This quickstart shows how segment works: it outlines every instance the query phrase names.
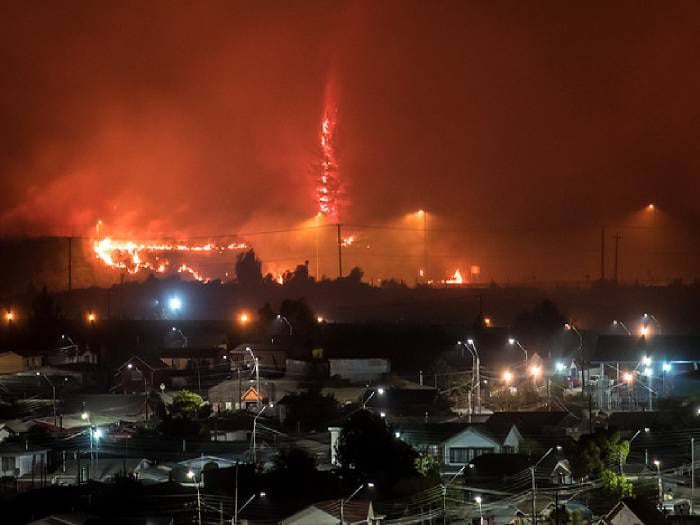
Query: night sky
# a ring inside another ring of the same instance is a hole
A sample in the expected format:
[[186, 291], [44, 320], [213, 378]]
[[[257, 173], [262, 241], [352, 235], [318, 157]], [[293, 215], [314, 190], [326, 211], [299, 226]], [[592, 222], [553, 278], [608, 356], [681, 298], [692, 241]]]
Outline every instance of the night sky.
[[[637, 212], [653, 201], [667, 222], [692, 228], [700, 222], [696, 180], [700, 131], [700, 5], [696, 2], [208, 2], [101, 2], [17, 2], [0, 7], [0, 94], [0, 230], [4, 233], [84, 235], [100, 218], [118, 235], [209, 235], [251, 228], [272, 228], [301, 223], [316, 213], [314, 181], [318, 162], [320, 123], [328, 93], [337, 109], [337, 157], [346, 198], [339, 220], [349, 224], [397, 224], [405, 214], [420, 208], [432, 211], [435, 226], [463, 230], [575, 229], [610, 224], [633, 225]], [[450, 250], [471, 239], [450, 240]], [[589, 267], [595, 272], [596, 258], [591, 254]]]

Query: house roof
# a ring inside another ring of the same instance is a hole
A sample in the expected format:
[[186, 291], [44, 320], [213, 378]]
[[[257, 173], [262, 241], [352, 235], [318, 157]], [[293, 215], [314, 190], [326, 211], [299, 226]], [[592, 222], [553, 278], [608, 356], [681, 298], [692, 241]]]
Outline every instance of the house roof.
[[49, 450], [45, 447], [41, 447], [26, 443], [23, 441], [20, 442], [8, 441], [7, 440], [0, 443], [0, 454], [5, 455], [21, 455], [30, 454], [36, 452], [46, 452]]
[[679, 362], [700, 362], [700, 337], [669, 335], [656, 335], [648, 338], [618, 335], [601, 335], [598, 339], [590, 359], [591, 363], [612, 362], [639, 362], [643, 356], [648, 355], [658, 361]]
[[514, 425], [507, 426], [503, 425], [495, 426], [488, 423], [477, 423], [447, 422], [445, 423], [433, 423], [413, 425], [406, 425], [397, 429], [401, 434], [401, 439], [412, 445], [422, 445], [442, 443], [463, 432], [468, 430], [472, 430], [500, 444], [504, 442]]
[[5, 350], [0, 352], [0, 356], [6, 354], [14, 353], [19, 356], [26, 357], [42, 356], [51, 353], [51, 350], [46, 349], [34, 348], [29, 348], [19, 347]]
[[533, 432], [539, 434], [545, 429], [553, 429], [555, 428], [563, 430], [568, 426], [577, 423], [580, 419], [567, 412], [531, 411], [533, 412], [497, 412], [490, 416], [487, 422], [493, 426], [507, 426], [516, 425], [519, 431], [525, 435]]
[[[350, 524], [361, 523], [366, 523], [368, 518], [373, 512], [372, 503], [368, 500], [354, 500], [344, 504], [343, 509], [343, 515], [344, 521]], [[340, 519], [340, 505], [339, 500], [327, 500], [311, 505], [336, 518]]]
[[622, 509], [624, 505], [638, 518], [643, 525], [665, 525], [666, 521], [665, 517], [651, 501], [643, 498], [624, 498], [618, 502], [608, 514], [604, 518], [605, 522], [610, 522]]
[[131, 357], [120, 366], [116, 369], [119, 371], [127, 367], [129, 363], [138, 363], [154, 371], [169, 368], [161, 359], [153, 357], [147, 356], [132, 355]]

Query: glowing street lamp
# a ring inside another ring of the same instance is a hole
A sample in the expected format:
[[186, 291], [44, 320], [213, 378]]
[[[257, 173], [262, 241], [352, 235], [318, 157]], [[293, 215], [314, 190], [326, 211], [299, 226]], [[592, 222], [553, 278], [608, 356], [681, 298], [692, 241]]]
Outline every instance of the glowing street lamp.
[[481, 496], [476, 496], [474, 499], [478, 506], [480, 518], [480, 525], [483, 525], [483, 517], [482, 500]]
[[641, 337], [646, 337], [649, 333], [649, 327], [645, 326], [642, 326], [640, 329], [640, 333]]
[[558, 373], [562, 373], [564, 372], [566, 368], [565, 364], [561, 362], [557, 362], [555, 365], [555, 369]]
[[503, 380], [506, 384], [510, 384], [513, 379], [513, 373], [507, 370], [504, 372], [503, 373]]
[[96, 314], [93, 312], [89, 312], [86, 317], [88, 322], [88, 323], [93, 324], [96, 322], [97, 318]]
[[182, 301], [178, 296], [174, 296], [169, 299], [168, 304], [169, 309], [174, 313], [177, 313], [182, 309], [183, 305]]
[[630, 372], [625, 372], [622, 377], [623, 377], [623, 381], [629, 384], [631, 384], [634, 380], [634, 375]]
[[527, 370], [528, 366], [528, 353], [526, 348], [516, 339], [512, 337], [508, 339], [508, 344], [512, 346], [516, 345], [524, 352], [525, 358], [525, 370]]
[[484, 320], [484, 324], [486, 327], [490, 327], [492, 323], [492, 321], [490, 317], [485, 317]]
[[15, 319], [15, 315], [13, 311], [7, 311], [5, 315], [5, 319], [8, 323], [8, 324], [14, 321]]
[[247, 324], [250, 320], [250, 315], [246, 312], [241, 312], [238, 316], [238, 321], [243, 325]]
[[649, 356], [643, 356], [642, 360], [642, 364], [646, 366], [647, 367], [651, 366], [652, 362], [652, 358]]

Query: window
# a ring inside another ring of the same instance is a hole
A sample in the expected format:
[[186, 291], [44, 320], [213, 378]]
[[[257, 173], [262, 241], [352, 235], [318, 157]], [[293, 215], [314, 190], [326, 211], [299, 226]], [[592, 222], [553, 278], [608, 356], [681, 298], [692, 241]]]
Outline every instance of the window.
[[16, 466], [16, 458], [13, 456], [3, 456], [2, 459], [2, 472], [10, 472], [14, 473]]
[[494, 452], [494, 448], [479, 448], [457, 447], [451, 447], [449, 450], [449, 462], [452, 464], [464, 464], [468, 463], [475, 458], [481, 455]]

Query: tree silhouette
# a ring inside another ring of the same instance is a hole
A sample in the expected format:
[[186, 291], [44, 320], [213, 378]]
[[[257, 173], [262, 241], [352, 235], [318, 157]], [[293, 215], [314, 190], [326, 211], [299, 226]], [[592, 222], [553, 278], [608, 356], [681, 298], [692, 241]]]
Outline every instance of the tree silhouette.
[[371, 481], [377, 483], [380, 488], [388, 489], [394, 485], [399, 479], [416, 475], [416, 468], [415, 461], [418, 455], [412, 447], [394, 436], [386, 424], [384, 419], [365, 410], [360, 410], [351, 416], [344, 425], [340, 435], [337, 449], [339, 461], [346, 476], [351, 478], [355, 476], [364, 481]]
[[238, 282], [243, 285], [256, 285], [261, 283], [262, 279], [262, 262], [257, 258], [253, 249], [237, 255], [235, 266], [236, 277]]

